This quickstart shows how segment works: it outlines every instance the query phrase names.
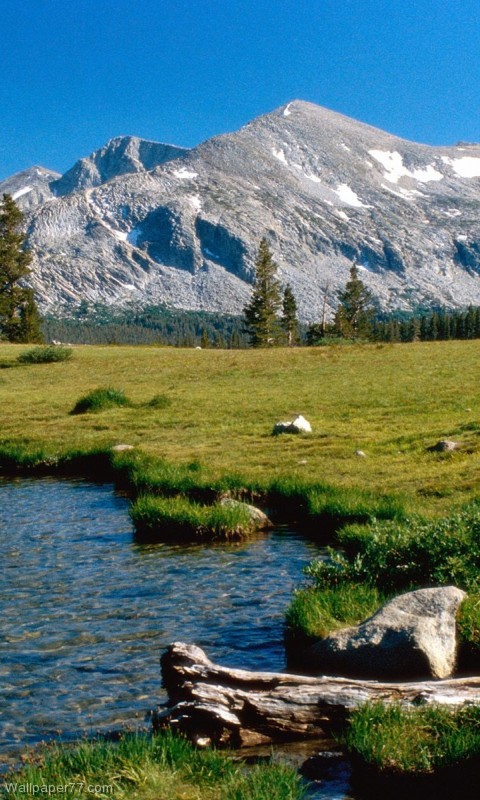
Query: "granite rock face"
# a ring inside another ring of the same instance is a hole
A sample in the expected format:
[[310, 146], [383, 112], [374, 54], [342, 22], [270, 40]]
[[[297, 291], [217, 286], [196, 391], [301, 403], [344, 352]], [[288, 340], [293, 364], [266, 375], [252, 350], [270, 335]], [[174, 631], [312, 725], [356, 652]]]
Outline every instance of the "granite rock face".
[[38, 190], [29, 190], [30, 176], [20, 174], [0, 184], [0, 191], [9, 191], [13, 180], [19, 202], [27, 212], [28, 242], [34, 253], [32, 283], [43, 308], [86, 300], [110, 303], [167, 303], [176, 307], [240, 313], [250, 295], [256, 253], [261, 236], [268, 237], [282, 283], [291, 283], [303, 321], [319, 321], [325, 298], [331, 313], [337, 304], [337, 291], [344, 287], [354, 261], [381, 309], [409, 309], [419, 305], [461, 306], [480, 303], [480, 145], [433, 147], [409, 142], [311, 103], [295, 101], [254, 120], [234, 133], [217, 136], [190, 150], [120, 136], [61, 176], [51, 175]]
[[454, 670], [456, 657], [456, 612], [466, 595], [463, 591], [453, 586], [423, 589], [400, 595], [387, 603], [369, 619], [359, 625], [337, 631], [313, 644], [305, 659], [310, 669], [321, 673], [380, 679], [448, 678]]

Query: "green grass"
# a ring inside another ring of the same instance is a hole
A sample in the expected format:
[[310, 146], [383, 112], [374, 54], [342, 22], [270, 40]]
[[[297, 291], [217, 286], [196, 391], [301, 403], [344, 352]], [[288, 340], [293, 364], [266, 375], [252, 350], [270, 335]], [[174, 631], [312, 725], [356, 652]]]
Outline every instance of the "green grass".
[[[53, 746], [32, 757], [30, 762], [18, 772], [5, 777], [5, 784], [17, 784], [17, 790], [5, 791], [5, 796], [17, 798], [27, 795], [33, 796], [35, 792], [22, 790], [25, 785], [43, 787], [69, 785], [68, 796], [72, 798], [94, 797], [121, 800], [301, 800], [304, 794], [301, 782], [294, 770], [277, 764], [268, 764], [248, 769], [243, 764], [213, 750], [198, 751], [183, 739], [166, 732], [153, 737], [132, 734], [123, 736], [117, 744], [103, 740], [82, 742], [72, 747], [59, 745]], [[42, 792], [38, 791], [34, 796], [43, 796]]]
[[286, 614], [286, 624], [293, 630], [301, 630], [308, 638], [323, 637], [336, 630], [354, 625], [372, 615], [383, 603], [386, 599], [375, 588], [367, 585], [353, 584], [346, 584], [338, 587], [327, 587], [321, 591], [312, 587], [296, 591]]
[[[303, 483], [319, 483], [376, 497], [400, 495], [411, 511], [438, 515], [467, 500], [480, 482], [480, 402], [476, 368], [480, 355], [480, 341], [400, 345], [270, 349], [266, 351], [203, 351], [148, 347], [76, 347], [74, 359], [61, 364], [33, 365], [27, 369], [3, 369], [0, 387], [0, 408], [9, 410], [2, 415], [2, 438], [9, 441], [26, 440], [27, 446], [47, 448], [59, 454], [68, 449], [86, 449], [128, 441], [150, 455], [175, 464], [202, 463], [209, 482], [237, 472], [248, 477], [249, 482], [265, 485], [290, 476]], [[120, 386], [133, 405], [113, 408], [101, 414], [69, 415], [78, 398], [101, 386]], [[312, 423], [313, 433], [308, 437], [271, 437], [274, 422], [301, 412]], [[457, 452], [447, 455], [426, 452], [428, 447], [443, 438], [457, 439], [463, 447]], [[11, 365], [25, 348], [18, 345], [0, 345], [0, 364]], [[148, 404], [155, 395], [166, 395], [172, 402], [160, 412]], [[368, 456], [362, 460], [354, 455], [359, 448]]]
[[138, 498], [130, 508], [130, 514], [138, 536], [143, 539], [166, 541], [180, 541], [185, 540], [196, 541], [241, 539], [250, 534], [254, 529], [248, 509], [242, 504], [223, 505], [219, 503], [208, 505], [198, 504], [181, 495], [170, 497], [161, 497], [146, 495]]
[[383, 706], [380, 702], [363, 706], [351, 714], [347, 729], [341, 738], [343, 744], [349, 754], [379, 772], [394, 775], [414, 775], [431, 774], [443, 768], [455, 766], [460, 767], [473, 759], [480, 759], [480, 707], [466, 706], [454, 711], [441, 707], [429, 707], [406, 709], [398, 705]]

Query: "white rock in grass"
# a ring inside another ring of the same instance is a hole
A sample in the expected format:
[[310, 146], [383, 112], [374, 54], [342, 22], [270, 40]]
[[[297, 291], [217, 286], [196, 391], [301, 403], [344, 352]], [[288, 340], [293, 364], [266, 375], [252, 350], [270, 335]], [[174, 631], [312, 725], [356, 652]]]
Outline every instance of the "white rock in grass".
[[311, 433], [312, 429], [311, 425], [302, 415], [298, 415], [293, 421], [281, 422], [276, 423], [273, 430], [273, 435], [277, 435], [283, 433], [299, 434], [300, 433]]

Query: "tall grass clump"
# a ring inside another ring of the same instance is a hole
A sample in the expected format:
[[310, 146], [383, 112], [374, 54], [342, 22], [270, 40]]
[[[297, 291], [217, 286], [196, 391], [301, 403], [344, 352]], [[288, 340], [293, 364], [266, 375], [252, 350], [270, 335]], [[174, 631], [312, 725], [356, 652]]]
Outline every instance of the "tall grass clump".
[[350, 755], [379, 772], [395, 775], [414, 775], [431, 774], [446, 767], [461, 766], [480, 759], [480, 706], [465, 706], [454, 711], [444, 707], [428, 707], [407, 709], [396, 704], [385, 706], [381, 703], [367, 704], [352, 712], [342, 739], [342, 743]]
[[22, 364], [36, 364], [60, 362], [64, 362], [71, 359], [73, 352], [73, 348], [57, 345], [48, 345], [35, 347], [23, 352], [18, 356], [17, 361]]
[[351, 487], [340, 487], [316, 482], [312, 483], [294, 474], [280, 477], [272, 481], [265, 490], [268, 500], [278, 515], [322, 530], [324, 534], [332, 534], [348, 523], [368, 523], [378, 519], [401, 520], [405, 518], [404, 502], [402, 498], [389, 495], [379, 495]]
[[69, 786], [69, 797], [79, 800], [89, 794], [94, 797], [128, 800], [134, 797], [138, 800], [193, 798], [197, 800], [259, 800], [300, 800], [304, 795], [300, 779], [293, 769], [268, 763], [248, 770], [242, 762], [235, 762], [225, 754], [210, 750], [198, 751], [185, 740], [167, 731], [152, 737], [139, 734], [124, 735], [117, 744], [100, 739], [69, 746], [55, 745], [46, 749], [18, 772], [4, 776], [4, 784], [9, 797], [17, 798], [25, 796], [25, 786]]
[[148, 407], [159, 410], [167, 408], [171, 406], [172, 402], [171, 398], [164, 394], [157, 394], [147, 403]]
[[192, 541], [240, 539], [252, 532], [252, 519], [247, 507], [241, 504], [229, 504], [215, 503], [211, 505], [198, 504], [181, 495], [170, 497], [161, 497], [146, 495], [138, 498], [130, 507], [130, 514], [139, 538], [150, 541], [177, 541], [181, 540]]
[[122, 390], [109, 387], [107, 388], [98, 388], [90, 392], [78, 400], [71, 412], [72, 415], [87, 413], [89, 412], [96, 413], [110, 408], [130, 406], [131, 403]]
[[338, 587], [325, 587], [322, 591], [312, 587], [296, 590], [286, 614], [286, 625], [293, 631], [302, 631], [308, 638], [324, 637], [333, 631], [353, 625], [370, 616], [384, 603], [385, 597], [374, 587], [363, 584], [345, 584]]

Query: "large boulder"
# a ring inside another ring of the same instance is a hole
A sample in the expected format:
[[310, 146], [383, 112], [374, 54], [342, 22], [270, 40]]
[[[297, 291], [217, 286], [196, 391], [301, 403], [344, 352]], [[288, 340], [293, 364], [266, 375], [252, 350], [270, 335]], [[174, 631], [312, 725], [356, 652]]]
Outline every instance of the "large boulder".
[[317, 673], [381, 679], [399, 679], [448, 678], [454, 670], [456, 657], [456, 613], [460, 604], [466, 595], [463, 591], [453, 586], [423, 589], [401, 595], [388, 602], [371, 617], [359, 625], [336, 631], [311, 646], [306, 655], [309, 670]]

